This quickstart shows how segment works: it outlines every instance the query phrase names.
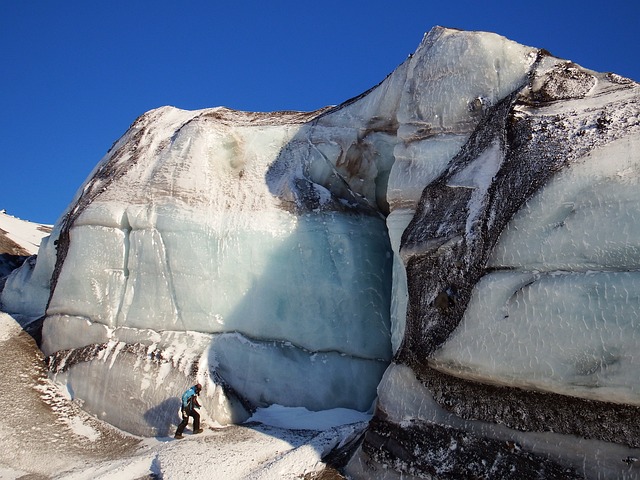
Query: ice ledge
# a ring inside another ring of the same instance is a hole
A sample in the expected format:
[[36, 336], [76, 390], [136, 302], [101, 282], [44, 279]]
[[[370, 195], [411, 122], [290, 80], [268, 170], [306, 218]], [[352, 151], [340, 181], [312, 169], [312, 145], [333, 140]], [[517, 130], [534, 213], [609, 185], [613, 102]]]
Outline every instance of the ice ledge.
[[[380, 396], [371, 435], [366, 436], [363, 444], [346, 469], [356, 478], [368, 478], [389, 470], [391, 465], [409, 474], [425, 469], [432, 474], [435, 468], [440, 467], [448, 473], [453, 469], [460, 472], [475, 465], [488, 476], [495, 474], [494, 468], [503, 468], [505, 478], [536, 478], [538, 474], [560, 478], [610, 478], [629, 479], [637, 478], [635, 468], [629, 467], [640, 454], [634, 410], [623, 414], [604, 411], [587, 403], [567, 405], [561, 396], [542, 398], [522, 390], [520, 398], [512, 398], [509, 391], [494, 390], [490, 402], [485, 397], [492, 388], [469, 385], [468, 389], [453, 384], [448, 398], [435, 399], [434, 395], [442, 396], [442, 390], [423, 378], [418, 378], [415, 372], [403, 365], [392, 364], [381, 381], [379, 388]], [[548, 431], [525, 432], [520, 424], [509, 429], [510, 420], [498, 416], [511, 414], [526, 422], [530, 420], [540, 422]], [[387, 449], [384, 441], [390, 434], [401, 442], [412, 439], [405, 449]], [[472, 398], [481, 410], [465, 412], [465, 402], [461, 397]], [[475, 452], [474, 445], [484, 445], [480, 452]], [[554, 408], [544, 409], [545, 401], [551, 403]], [[422, 443], [420, 439], [433, 437], [433, 441]], [[615, 441], [611, 435], [613, 430], [618, 432]], [[603, 427], [598, 426], [603, 418], [607, 419]], [[518, 460], [521, 455], [525, 455], [526, 461]], [[505, 458], [510, 458], [506, 465], [502, 463]], [[625, 443], [635, 446], [630, 449]]]

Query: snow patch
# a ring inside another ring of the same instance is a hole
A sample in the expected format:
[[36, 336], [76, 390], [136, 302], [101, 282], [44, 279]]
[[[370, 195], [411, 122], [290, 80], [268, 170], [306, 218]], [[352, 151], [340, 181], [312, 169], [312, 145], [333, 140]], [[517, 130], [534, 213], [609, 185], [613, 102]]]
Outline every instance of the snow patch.
[[327, 430], [340, 425], [349, 424], [360, 422], [366, 422], [370, 420], [371, 414], [349, 409], [339, 408], [315, 412], [302, 407], [286, 407], [275, 404], [265, 408], [259, 408], [247, 422], [258, 422], [268, 425], [289, 429], [312, 430]]
[[77, 417], [71, 417], [67, 422], [74, 434], [82, 436], [93, 442], [100, 438], [100, 433], [93, 428], [89, 425], [84, 422], [81, 418]]
[[52, 226], [39, 224], [24, 220], [18, 218], [7, 214], [3, 209], [0, 213], [0, 231], [5, 231], [7, 237], [32, 255], [37, 253], [42, 239], [51, 233]]

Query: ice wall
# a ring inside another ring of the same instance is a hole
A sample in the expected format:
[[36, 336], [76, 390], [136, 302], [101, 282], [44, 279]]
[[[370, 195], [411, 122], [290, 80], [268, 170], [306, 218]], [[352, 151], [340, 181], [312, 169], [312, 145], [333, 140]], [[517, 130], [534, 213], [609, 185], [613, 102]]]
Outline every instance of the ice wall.
[[[42, 349], [53, 358], [72, 358], [58, 374], [74, 382], [76, 392], [102, 391], [78, 384], [96, 360], [89, 353], [112, 344], [148, 344], [145, 331], [198, 332], [211, 335], [207, 347], [192, 347], [191, 367], [182, 373], [200, 373], [203, 358], [216, 359], [207, 365], [216, 386], [220, 384], [246, 410], [274, 402], [317, 409], [343, 407], [367, 410], [375, 397], [375, 387], [391, 356], [389, 318], [391, 255], [384, 217], [386, 185], [395, 139], [386, 120], [376, 127], [366, 123], [391, 96], [373, 95], [353, 108], [337, 108], [331, 112], [250, 114], [220, 108], [189, 113], [168, 107], [149, 112], [135, 122], [90, 175], [57, 227], [53, 250], [42, 250], [40, 263], [48, 272], [40, 286], [51, 287], [52, 295], [38, 302], [46, 316]], [[123, 376], [128, 366], [124, 348], [114, 350], [111, 367], [98, 376]], [[16, 276], [3, 298], [8, 309], [18, 309], [22, 280]], [[109, 395], [93, 394], [85, 406], [95, 412], [108, 412], [111, 402]], [[145, 390], [141, 402], [148, 408], [168, 392]], [[293, 374], [289, 356], [309, 366]], [[223, 341], [225, 332], [243, 337], [245, 342]], [[259, 361], [249, 370], [251, 353], [260, 351]], [[160, 367], [151, 361], [148, 368], [157, 377]], [[264, 377], [271, 377], [274, 387], [264, 389]], [[138, 433], [143, 422], [126, 422]], [[164, 352], [167, 361], [175, 362], [175, 355]], [[231, 417], [225, 412], [220, 413], [221, 421]]]
[[[142, 115], [97, 166], [41, 250], [35, 269], [27, 265], [10, 277], [1, 300], [11, 312], [26, 308], [20, 292], [37, 292], [39, 307], [30, 311], [45, 314], [42, 349], [49, 355], [50, 369], [88, 409], [124, 429], [150, 435], [168, 431], [161, 421], [175, 411], [177, 396], [191, 381], [205, 384], [205, 407], [220, 423], [240, 421], [256, 406], [278, 403], [317, 409], [344, 407], [366, 410], [378, 394], [374, 419], [347, 471], [355, 478], [640, 478], [638, 354], [638, 188], [640, 117], [638, 84], [613, 74], [600, 74], [493, 34], [435, 28], [426, 35], [417, 51], [376, 87], [336, 107], [314, 112], [247, 113], [220, 108], [189, 112], [167, 107]], [[114, 392], [126, 392], [134, 406], [125, 416], [118, 413]]]
[[638, 343], [640, 280], [640, 235], [637, 219], [640, 213], [640, 139], [632, 136], [617, 140], [594, 150], [577, 164], [559, 173], [521, 209], [504, 230], [487, 266], [497, 271], [483, 277], [476, 287], [461, 325], [435, 356], [436, 361], [462, 369], [467, 376], [478, 375], [497, 383], [527, 386], [593, 399], [638, 405], [640, 389], [635, 373], [639, 367]]
[[395, 256], [392, 304], [392, 337], [394, 352], [398, 349], [404, 335], [407, 291], [404, 263], [399, 253], [401, 236], [414, 214], [424, 187], [438, 178], [446, 169], [452, 159], [468, 139], [488, 108], [525, 82], [527, 74], [536, 57], [536, 51], [494, 34], [461, 33], [452, 30], [434, 29], [426, 35], [421, 44], [406, 65], [406, 79], [401, 88], [401, 95], [396, 116], [398, 121], [397, 142], [394, 148], [395, 161], [389, 174], [388, 199], [390, 210], [387, 223]]
[[[242, 410], [231, 414], [209, 402], [211, 411], [221, 422], [240, 417], [253, 408], [273, 403], [318, 409], [343, 407], [367, 410], [375, 397], [375, 388], [390, 358], [389, 309], [391, 257], [384, 219], [378, 212], [376, 178], [389, 161], [386, 157], [369, 167], [344, 173], [335, 168], [356, 138], [354, 129], [344, 131], [344, 139], [326, 139], [332, 125], [313, 129], [303, 124], [319, 113], [248, 114], [219, 108], [191, 113], [164, 107], [140, 118], [101, 162], [82, 188], [60, 227], [51, 282], [54, 286], [46, 311], [42, 349], [53, 358], [71, 358], [57, 375], [85, 400], [86, 408], [135, 433], [153, 433], [139, 417], [168, 394], [167, 388], [143, 390], [139, 408], [129, 413], [131, 420], [116, 420], [111, 395], [88, 378], [114, 378], [109, 383], [123, 384], [136, 355], [149, 356], [144, 350], [130, 351], [131, 345], [151, 345], [147, 332], [176, 332], [175, 342], [156, 348], [165, 363], [147, 362], [147, 372], [159, 383], [165, 364], [183, 361], [172, 352], [192, 331], [207, 335], [207, 342], [189, 346], [189, 366], [180, 370], [184, 378], [196, 374], [214, 393], [222, 388]], [[95, 350], [112, 352], [106, 363], [92, 356]], [[177, 397], [185, 381], [172, 380]], [[129, 390], [142, 382], [133, 374]], [[264, 388], [268, 376], [273, 386]]]
[[[456, 370], [471, 378], [479, 374], [486, 381], [530, 387], [598, 400], [638, 405], [638, 383], [632, 377], [639, 361], [636, 354], [638, 314], [637, 308], [639, 247], [635, 227], [640, 207], [638, 137], [631, 131], [601, 128], [602, 111], [594, 116], [592, 104], [586, 103], [588, 113], [576, 106], [548, 106], [545, 113], [572, 117], [591, 116], [592, 125], [584, 118], [545, 128], [578, 129], [576, 137], [597, 136], [602, 140], [588, 139], [588, 154], [566, 157], [568, 165], [536, 192], [507, 224], [487, 262], [488, 271], [476, 285], [463, 319], [458, 328], [433, 357], [439, 368]], [[615, 98], [610, 100], [624, 106], [622, 110], [608, 113], [613, 123], [628, 124], [626, 110], [635, 102], [633, 92], [628, 103]], [[606, 91], [611, 85], [597, 87]]]
[[639, 84], [612, 74], [598, 74], [540, 51], [523, 84], [489, 107], [454, 157], [424, 190], [400, 242], [400, 254], [406, 268], [408, 293], [406, 329], [399, 350], [378, 389], [377, 412], [358, 454], [351, 461], [347, 472], [355, 478], [640, 478], [638, 431], [637, 331], [638, 315], [638, 249], [634, 226], [640, 204], [638, 194], [638, 141], [640, 129]]

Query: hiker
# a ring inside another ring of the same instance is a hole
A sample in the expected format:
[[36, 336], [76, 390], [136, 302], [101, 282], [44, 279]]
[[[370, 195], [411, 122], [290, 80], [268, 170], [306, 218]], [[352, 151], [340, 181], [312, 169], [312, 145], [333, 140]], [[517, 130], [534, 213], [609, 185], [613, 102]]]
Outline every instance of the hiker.
[[200, 408], [197, 398], [202, 388], [201, 384], [198, 383], [186, 390], [182, 396], [182, 405], [181, 409], [182, 421], [178, 426], [174, 438], [179, 439], [183, 438], [182, 434], [188, 423], [190, 415], [193, 418], [193, 434], [198, 434], [204, 432], [200, 427], [200, 416], [196, 409]]

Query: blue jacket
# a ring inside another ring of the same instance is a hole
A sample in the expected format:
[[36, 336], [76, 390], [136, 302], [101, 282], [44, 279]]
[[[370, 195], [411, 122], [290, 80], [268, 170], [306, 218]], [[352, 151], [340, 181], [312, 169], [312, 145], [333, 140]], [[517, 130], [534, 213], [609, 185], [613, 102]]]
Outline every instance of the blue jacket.
[[196, 386], [193, 386], [186, 390], [182, 396], [182, 408], [185, 409], [188, 407], [189, 401], [195, 394], [196, 396]]

